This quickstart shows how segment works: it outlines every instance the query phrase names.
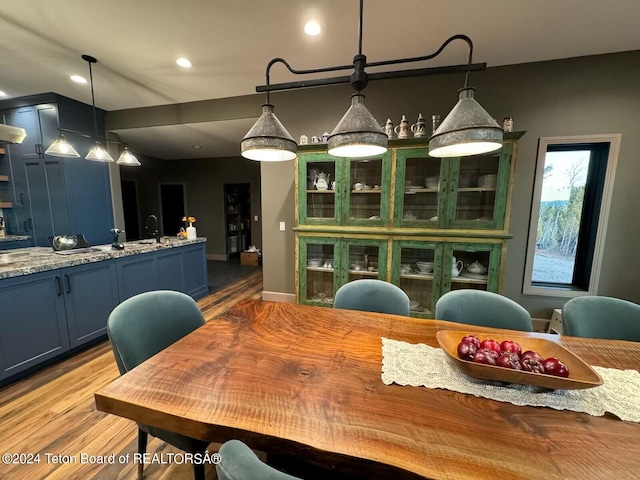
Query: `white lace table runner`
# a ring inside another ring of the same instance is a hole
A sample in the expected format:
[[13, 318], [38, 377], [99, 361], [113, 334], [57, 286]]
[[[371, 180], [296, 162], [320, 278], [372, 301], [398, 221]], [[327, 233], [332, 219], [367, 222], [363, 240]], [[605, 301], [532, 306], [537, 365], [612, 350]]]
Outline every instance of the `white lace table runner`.
[[595, 416], [603, 416], [607, 411], [626, 421], [640, 422], [640, 372], [633, 370], [623, 370], [593, 366], [603, 380], [603, 385], [589, 389], [575, 390], [559, 390], [541, 391], [536, 387], [522, 385], [490, 383], [467, 376], [456, 369], [447, 358], [443, 350], [422, 344], [412, 344], [382, 337], [382, 382], [387, 385], [394, 383], [401, 385], [422, 386], [432, 389], [444, 389], [517, 405], [537, 406], [588, 413]]

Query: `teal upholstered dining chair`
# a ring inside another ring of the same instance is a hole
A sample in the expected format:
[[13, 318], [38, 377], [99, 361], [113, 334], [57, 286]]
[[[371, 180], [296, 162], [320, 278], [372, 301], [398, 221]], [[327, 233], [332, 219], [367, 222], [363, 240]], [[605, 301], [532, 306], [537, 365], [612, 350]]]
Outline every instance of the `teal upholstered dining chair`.
[[[108, 317], [107, 332], [120, 374], [124, 374], [143, 362], [204, 324], [204, 318], [195, 301], [186, 294], [173, 291], [152, 291], [137, 295], [126, 300], [117, 306]], [[210, 443], [147, 425], [138, 424], [138, 452], [143, 455], [146, 451], [148, 433], [184, 451], [191, 453], [203, 453]], [[204, 480], [204, 464], [194, 464], [194, 480]], [[138, 478], [142, 480], [144, 464], [140, 463], [138, 467]]]
[[481, 290], [467, 289], [461, 289], [448, 292], [441, 296], [436, 303], [435, 314], [436, 319], [475, 325], [506, 329], [525, 331], [534, 331], [530, 315], [522, 306], [510, 299], [498, 294]]
[[376, 279], [362, 279], [346, 283], [340, 287], [335, 294], [333, 306], [335, 308], [393, 314], [409, 316], [410, 312], [410, 300], [406, 293], [399, 287], [390, 283]]
[[261, 461], [247, 445], [240, 441], [236, 440], [231, 440], [224, 443], [219, 450], [220, 457], [220, 461], [216, 466], [217, 475], [219, 480], [300, 480], [299, 477], [295, 477], [281, 472], [269, 466]]
[[624, 300], [610, 297], [598, 296], [584, 296], [574, 298], [566, 302], [562, 309], [562, 331], [564, 335], [595, 338], [640, 341], [640, 305]]

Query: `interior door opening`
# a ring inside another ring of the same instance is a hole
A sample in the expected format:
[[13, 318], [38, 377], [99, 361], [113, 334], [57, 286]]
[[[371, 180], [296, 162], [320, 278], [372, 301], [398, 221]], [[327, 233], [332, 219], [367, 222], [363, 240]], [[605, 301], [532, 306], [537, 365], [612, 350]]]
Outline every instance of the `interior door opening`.
[[224, 189], [225, 203], [226, 235], [227, 257], [239, 257], [239, 252], [246, 250], [251, 244], [251, 207], [250, 184], [246, 183], [240, 184], [225, 184]]
[[137, 198], [136, 181], [122, 180], [121, 183], [122, 197], [124, 217], [124, 229], [127, 240], [136, 240], [140, 239], [139, 210]]
[[180, 229], [184, 224], [181, 220], [186, 213], [185, 184], [160, 184], [161, 215], [160, 222], [160, 230], [162, 235], [169, 236], [176, 236]]

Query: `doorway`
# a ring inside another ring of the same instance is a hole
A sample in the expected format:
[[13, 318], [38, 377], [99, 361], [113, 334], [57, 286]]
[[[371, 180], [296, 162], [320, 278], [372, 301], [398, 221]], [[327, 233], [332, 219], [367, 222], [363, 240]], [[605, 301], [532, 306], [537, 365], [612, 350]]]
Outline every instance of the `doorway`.
[[239, 252], [246, 250], [251, 243], [251, 208], [250, 183], [243, 183], [239, 184], [224, 184], [225, 205], [227, 257], [239, 257]]
[[122, 197], [124, 217], [124, 229], [127, 240], [136, 240], [140, 239], [139, 215], [136, 184], [135, 181], [126, 180], [122, 180], [121, 183]]
[[176, 236], [183, 224], [182, 219], [186, 212], [185, 184], [179, 183], [177, 184], [160, 184], [161, 222], [160, 228], [163, 236]]

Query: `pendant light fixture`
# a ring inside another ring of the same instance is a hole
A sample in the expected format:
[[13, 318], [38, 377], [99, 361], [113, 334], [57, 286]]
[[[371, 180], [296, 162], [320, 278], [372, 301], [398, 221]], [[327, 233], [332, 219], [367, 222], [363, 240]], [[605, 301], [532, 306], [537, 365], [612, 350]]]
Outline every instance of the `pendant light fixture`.
[[[471, 39], [465, 35], [459, 34], [448, 38], [434, 54], [424, 56], [368, 63], [362, 51], [363, 0], [359, 1], [358, 39], [359, 47], [351, 65], [347, 65], [301, 70], [293, 69], [283, 58], [274, 58], [268, 64], [266, 70], [266, 84], [256, 87], [256, 92], [266, 92], [267, 99], [262, 115], [241, 142], [241, 153], [244, 157], [261, 161], [291, 160], [297, 155], [297, 145], [290, 134], [273, 113], [274, 108], [269, 99], [269, 92], [350, 83], [355, 91], [351, 101], [351, 106], [334, 129], [327, 141], [328, 153], [340, 157], [357, 158], [378, 155], [386, 151], [388, 138], [383, 129], [365, 107], [362, 91], [370, 80], [398, 78], [460, 72], [466, 72], [464, 88], [459, 91], [460, 99], [430, 139], [430, 155], [439, 157], [476, 155], [500, 148], [503, 140], [501, 128], [473, 97], [474, 89], [469, 86], [470, 72], [486, 69], [486, 63], [472, 63], [473, 45]], [[364, 69], [399, 64], [427, 61], [437, 57], [453, 40], [464, 40], [469, 48], [468, 60], [465, 64], [367, 74]], [[353, 69], [352, 75], [275, 84], [270, 84], [270, 69], [276, 63], [281, 63], [294, 75], [304, 75]]]
[[45, 154], [58, 157], [75, 158], [80, 157], [79, 153], [75, 150], [73, 146], [67, 141], [64, 135], [60, 133], [57, 138], [49, 147], [45, 152]]
[[137, 159], [130, 151], [126, 146], [123, 151], [119, 157], [116, 163], [119, 165], [134, 166], [140, 166], [141, 164]]
[[[84, 159], [101, 162], [114, 162], [114, 160], [106, 149], [99, 140], [103, 138], [99, 136], [98, 132], [97, 115], [95, 103], [95, 99], [92, 70], [92, 64], [97, 63], [97, 59], [89, 55], [83, 54], [82, 59], [88, 63], [89, 70], [94, 128], [94, 145], [89, 151]], [[45, 154], [53, 156], [71, 158], [80, 156], [74, 148], [66, 139], [64, 135], [60, 133], [57, 138], [45, 152]], [[141, 164], [133, 154], [125, 147], [116, 164], [126, 166], [140, 166]], [[60, 132], [64, 131], [69, 132], [83, 136], [89, 136], [82, 133], [60, 128]], [[117, 144], [121, 143], [111, 140], [103, 140]]]
[[474, 88], [468, 86], [469, 75], [467, 74], [464, 87], [459, 90], [459, 101], [431, 136], [429, 142], [429, 155], [437, 158], [452, 157], [460, 157], [487, 153], [501, 148], [503, 140], [503, 129], [474, 98]]
[[[114, 160], [108, 152], [97, 139], [94, 144], [94, 145], [85, 158], [88, 160], [104, 162], [114, 162]], [[81, 56], [83, 60], [87, 61], [89, 67], [90, 79], [94, 125], [94, 129], [95, 137], [98, 137], [97, 117], [95, 104], [94, 89], [92, 73], [92, 64], [97, 63], [97, 58], [85, 54]]]

